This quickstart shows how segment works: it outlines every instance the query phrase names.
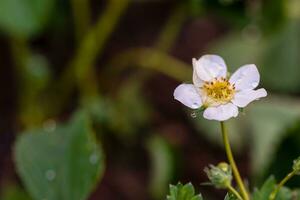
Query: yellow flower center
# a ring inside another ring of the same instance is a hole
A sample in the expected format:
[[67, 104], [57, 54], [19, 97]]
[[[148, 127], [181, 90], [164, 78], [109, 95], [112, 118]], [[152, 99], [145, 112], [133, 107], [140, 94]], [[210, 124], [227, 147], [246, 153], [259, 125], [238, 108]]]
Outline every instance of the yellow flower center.
[[212, 80], [214, 81], [209, 82], [205, 82], [202, 88], [203, 91], [209, 99], [211, 101], [213, 101], [217, 103], [226, 103], [230, 101], [234, 96], [235, 92], [235, 86], [230, 83], [227, 78], [221, 78], [217, 79]]

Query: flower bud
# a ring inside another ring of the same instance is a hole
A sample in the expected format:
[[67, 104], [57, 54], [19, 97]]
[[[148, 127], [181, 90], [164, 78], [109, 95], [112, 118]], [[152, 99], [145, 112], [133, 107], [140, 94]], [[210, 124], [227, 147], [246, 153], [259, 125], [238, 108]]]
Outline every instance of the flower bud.
[[297, 173], [295, 174], [300, 175], [300, 157], [299, 157], [293, 161], [293, 170]]
[[232, 172], [231, 168], [227, 163], [223, 162], [222, 162], [217, 165], [218, 166], [210, 165], [209, 168], [205, 168], [204, 170], [212, 184], [218, 188], [227, 188], [230, 184], [231, 186], [232, 176]]

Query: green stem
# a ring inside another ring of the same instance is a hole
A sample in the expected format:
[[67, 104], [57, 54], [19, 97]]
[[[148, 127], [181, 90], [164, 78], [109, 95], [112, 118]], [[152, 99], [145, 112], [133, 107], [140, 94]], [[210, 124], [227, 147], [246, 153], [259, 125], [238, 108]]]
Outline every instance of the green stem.
[[87, 0], [71, 0], [72, 9], [74, 18], [74, 23], [77, 42], [79, 42], [82, 38], [87, 30], [89, 29], [90, 25], [91, 18], [89, 1]]
[[32, 76], [30, 71], [28, 68], [28, 61], [32, 56], [32, 52], [27, 38], [12, 36], [10, 41], [11, 52], [14, 63], [17, 76], [18, 86], [20, 88], [18, 95], [18, 116], [22, 127], [27, 128], [31, 128], [40, 125], [41, 121], [43, 121], [44, 111], [41, 106], [37, 101], [38, 95], [40, 91], [35, 87], [31, 87], [34, 83], [30, 77]]
[[166, 52], [170, 50], [172, 47], [176, 39], [187, 16], [186, 13], [185, 7], [184, 7], [181, 2], [172, 12], [165, 25], [163, 29], [160, 34], [156, 43], [156, 48]]
[[284, 184], [293, 177], [296, 173], [296, 171], [293, 171], [291, 172], [285, 176], [285, 178], [281, 180], [281, 181], [272, 192], [270, 195], [269, 200], [273, 200], [275, 199], [277, 194]]
[[243, 200], [243, 199], [237, 191], [230, 185], [229, 186], [228, 184], [227, 189], [235, 195], [239, 200]]
[[79, 87], [81, 99], [88, 97], [100, 95], [98, 93], [98, 86], [96, 78], [96, 74], [94, 71], [93, 64], [97, 57], [101, 55], [104, 49], [106, 43], [120, 20], [131, 0], [109, 0], [106, 7], [103, 12], [99, 17], [95, 25], [85, 32], [80, 41], [74, 58], [65, 69], [62, 74], [60, 80], [53, 84], [53, 86], [55, 93], [53, 96], [57, 96], [57, 93], [60, 94], [59, 98], [53, 100], [56, 105], [54, 109], [52, 109], [51, 115], [57, 115], [62, 108], [65, 104], [70, 96], [75, 86]]
[[228, 137], [228, 135], [227, 131], [225, 127], [225, 123], [223, 122], [221, 122], [221, 127], [223, 140], [225, 148], [229, 163], [230, 163], [233, 173], [234, 176], [238, 186], [241, 192], [241, 194], [244, 200], [249, 200], [249, 196], [247, 191], [242, 180], [237, 167], [234, 160], [230, 145]]
[[113, 77], [117, 76], [124, 70], [130, 67], [135, 66], [139, 69], [145, 69], [161, 73], [176, 80], [181, 81], [188, 81], [192, 72], [187, 64], [172, 56], [168, 54], [161, 51], [157, 51], [156, 49], [150, 48], [133, 48], [121, 53], [113, 58], [108, 64], [107, 71], [103, 74], [109, 74]]

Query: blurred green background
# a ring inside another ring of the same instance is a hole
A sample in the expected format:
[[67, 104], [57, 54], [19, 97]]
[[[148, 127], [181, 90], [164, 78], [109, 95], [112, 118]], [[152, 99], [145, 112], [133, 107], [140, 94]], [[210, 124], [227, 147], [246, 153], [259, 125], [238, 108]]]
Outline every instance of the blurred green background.
[[[230, 138], [241, 174], [246, 177], [250, 188], [261, 183], [271, 172], [279, 180], [290, 170], [293, 159], [300, 155], [300, 0], [104, 0], [0, 0], [0, 7], [0, 162], [0, 200], [118, 200], [148, 200], [165, 199], [169, 183], [192, 182], [205, 198], [213, 200], [223, 198], [226, 191], [217, 191], [211, 187], [200, 185], [207, 180], [203, 168], [209, 164], [215, 164], [226, 159], [221, 142], [219, 123], [204, 120], [200, 115], [193, 119], [192, 112], [173, 99], [173, 90], [180, 82], [191, 82], [192, 71], [191, 59], [206, 54], [218, 54], [224, 58], [231, 72], [243, 64], [256, 63], [261, 73], [261, 84], [269, 93], [268, 97], [249, 105], [238, 118], [229, 121]], [[294, 178], [288, 185], [292, 187], [300, 187], [300, 178]]]

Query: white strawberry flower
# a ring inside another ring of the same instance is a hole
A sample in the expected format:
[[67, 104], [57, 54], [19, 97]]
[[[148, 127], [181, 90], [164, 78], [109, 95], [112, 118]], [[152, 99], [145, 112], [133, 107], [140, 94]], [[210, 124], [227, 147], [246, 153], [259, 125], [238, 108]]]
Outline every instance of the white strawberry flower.
[[254, 90], [258, 85], [260, 80], [260, 76], [256, 66], [252, 64], [245, 65], [241, 67], [228, 79], [227, 76], [227, 68], [225, 62], [220, 56], [214, 55], [204, 55], [199, 60], [193, 59], [193, 84], [182, 84], [177, 87], [174, 92], [174, 98], [186, 106], [195, 109], [203, 108], [205, 109], [203, 114], [204, 118], [211, 120], [224, 121], [233, 117], [237, 117], [239, 112], [238, 108], [244, 108], [251, 102], [260, 98], [267, 96], [266, 90], [262, 88], [260, 89]]

